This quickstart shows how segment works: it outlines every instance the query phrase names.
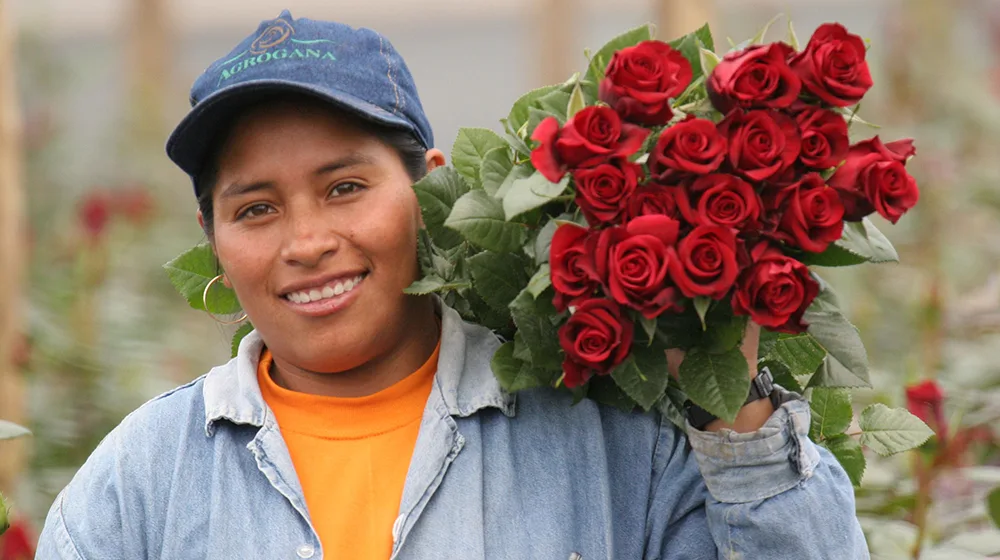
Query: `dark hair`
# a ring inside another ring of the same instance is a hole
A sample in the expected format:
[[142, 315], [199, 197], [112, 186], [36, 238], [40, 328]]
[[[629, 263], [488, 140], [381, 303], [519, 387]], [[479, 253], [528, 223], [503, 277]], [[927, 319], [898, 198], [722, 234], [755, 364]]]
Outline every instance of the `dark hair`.
[[[412, 132], [403, 129], [393, 128], [373, 123], [344, 113], [357, 126], [396, 152], [411, 180], [415, 182], [427, 175], [426, 154], [427, 150]], [[206, 157], [201, 170], [193, 179], [199, 208], [203, 218], [204, 230], [209, 239], [213, 239], [214, 223], [213, 194], [219, 170], [219, 157], [224, 146], [228, 140], [236, 119], [236, 114], [225, 123], [211, 143], [211, 148]], [[280, 97], [284, 100], [322, 104], [318, 100], [298, 95], [285, 94]], [[323, 104], [332, 111], [338, 110], [330, 106]]]

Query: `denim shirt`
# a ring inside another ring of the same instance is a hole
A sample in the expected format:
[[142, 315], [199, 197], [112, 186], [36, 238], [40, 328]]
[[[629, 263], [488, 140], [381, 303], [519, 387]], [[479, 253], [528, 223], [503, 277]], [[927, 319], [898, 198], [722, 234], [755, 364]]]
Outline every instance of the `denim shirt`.
[[[398, 517], [391, 529], [393, 559], [533, 559], [546, 560], [649, 559], [846, 560], [870, 558], [855, 513], [853, 487], [834, 457], [808, 440], [809, 404], [790, 393], [763, 427], [753, 433], [703, 432], [688, 428], [687, 436], [659, 415], [624, 412], [586, 400], [572, 407], [570, 397], [547, 388], [510, 394], [499, 388], [488, 363], [499, 342], [490, 330], [464, 322], [453, 309], [442, 308], [442, 339], [438, 371], [426, 406], [403, 491]], [[350, 551], [324, 551], [311, 524], [304, 496], [281, 432], [258, 387], [255, 369], [264, 343], [255, 332], [244, 338], [236, 358], [202, 377], [140, 406], [106, 437], [52, 505], [41, 535], [36, 558], [81, 560], [350, 558]]]

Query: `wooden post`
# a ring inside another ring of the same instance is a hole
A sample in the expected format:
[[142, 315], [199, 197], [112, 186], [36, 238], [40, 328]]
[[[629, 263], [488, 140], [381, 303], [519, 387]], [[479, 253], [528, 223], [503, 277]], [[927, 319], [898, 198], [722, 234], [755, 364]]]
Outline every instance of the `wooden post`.
[[538, 22], [536, 30], [538, 48], [538, 58], [539, 86], [563, 82], [572, 76], [575, 71], [586, 65], [581, 52], [578, 58], [574, 56], [574, 37], [575, 23], [579, 20], [575, 16], [576, 12], [582, 8], [577, 0], [539, 0], [533, 3], [540, 12], [540, 17], [533, 18]]
[[162, 150], [161, 144], [164, 140], [166, 96], [170, 94], [172, 67], [170, 35], [171, 28], [167, 0], [130, 0], [130, 11], [126, 20], [126, 38], [129, 56], [127, 71], [130, 81], [130, 119], [132, 127], [130, 143], [138, 141], [141, 149], [150, 148], [155, 150], [159, 157]]
[[706, 23], [715, 24], [715, 0], [655, 0], [658, 29], [657, 37], [662, 40], [671, 40], [691, 32], [697, 29]]
[[[0, 0], [0, 272], [0, 365], [0, 418], [24, 424], [24, 386], [21, 374], [14, 362], [14, 352], [22, 331], [21, 319], [22, 281], [25, 253], [24, 197], [22, 183], [22, 127], [17, 92], [15, 61], [15, 30], [7, 3]], [[25, 440], [0, 441], [0, 490], [12, 491], [17, 477], [23, 468], [25, 455]]]

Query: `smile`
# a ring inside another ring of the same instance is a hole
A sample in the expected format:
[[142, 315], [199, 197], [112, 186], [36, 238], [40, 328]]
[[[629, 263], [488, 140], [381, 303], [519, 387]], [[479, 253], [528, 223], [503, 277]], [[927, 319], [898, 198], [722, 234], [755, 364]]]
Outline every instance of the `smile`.
[[353, 291], [364, 279], [368, 275], [362, 274], [347, 280], [334, 281], [322, 286], [315, 287], [307, 290], [303, 290], [289, 293], [284, 296], [287, 300], [297, 304], [303, 304], [320, 301], [333, 298]]

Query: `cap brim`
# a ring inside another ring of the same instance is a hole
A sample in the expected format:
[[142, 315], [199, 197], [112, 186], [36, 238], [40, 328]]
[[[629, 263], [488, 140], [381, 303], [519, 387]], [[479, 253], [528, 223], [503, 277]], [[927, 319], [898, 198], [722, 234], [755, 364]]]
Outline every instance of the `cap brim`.
[[219, 90], [198, 103], [178, 125], [168, 138], [166, 146], [167, 156], [189, 175], [193, 177], [200, 173], [206, 156], [221, 129], [245, 108], [262, 98], [277, 93], [301, 93], [329, 103], [333, 106], [361, 118], [378, 124], [412, 131], [419, 139], [419, 134], [407, 120], [354, 96], [326, 89], [307, 86], [299, 83], [280, 80], [257, 80], [244, 82]]

